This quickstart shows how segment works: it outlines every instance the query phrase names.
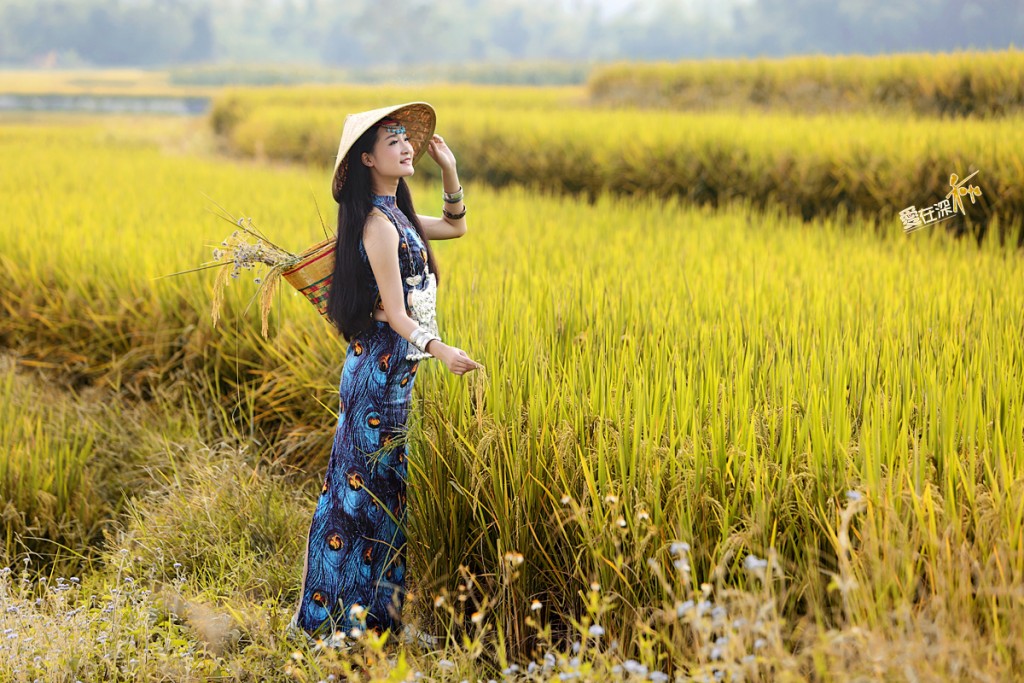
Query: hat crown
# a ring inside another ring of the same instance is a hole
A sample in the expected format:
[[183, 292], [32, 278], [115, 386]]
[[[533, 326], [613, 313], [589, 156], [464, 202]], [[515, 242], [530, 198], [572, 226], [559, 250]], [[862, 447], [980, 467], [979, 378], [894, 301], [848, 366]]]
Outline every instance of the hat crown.
[[336, 201], [340, 202], [341, 190], [347, 178], [347, 156], [351, 148], [359, 138], [377, 122], [385, 118], [397, 119], [405, 126], [414, 150], [413, 163], [415, 164], [426, 150], [428, 140], [432, 137], [436, 123], [436, 114], [430, 103], [416, 101], [346, 115], [332, 179], [332, 192]]

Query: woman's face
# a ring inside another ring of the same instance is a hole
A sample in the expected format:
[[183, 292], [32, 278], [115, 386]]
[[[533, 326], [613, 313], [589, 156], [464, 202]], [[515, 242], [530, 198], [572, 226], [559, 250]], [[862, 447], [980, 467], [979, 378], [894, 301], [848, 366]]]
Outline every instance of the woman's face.
[[409, 137], [403, 127], [387, 126], [382, 126], [377, 129], [377, 138], [371, 153], [364, 156], [364, 162], [368, 159], [371, 170], [385, 177], [403, 177], [410, 176], [414, 173], [413, 160], [414, 150]]

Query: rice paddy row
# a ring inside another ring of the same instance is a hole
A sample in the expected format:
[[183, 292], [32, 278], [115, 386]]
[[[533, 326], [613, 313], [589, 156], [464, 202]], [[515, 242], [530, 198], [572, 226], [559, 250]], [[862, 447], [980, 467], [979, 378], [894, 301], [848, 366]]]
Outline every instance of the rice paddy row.
[[735, 60], [702, 60], [649, 64], [625, 63], [599, 67], [592, 71], [587, 84], [592, 102], [605, 106], [658, 107], [692, 110], [707, 110], [740, 107], [761, 110], [780, 110], [804, 113], [879, 110], [899, 111], [909, 115], [995, 117], [1021, 112], [1024, 107], [1024, 52], [1012, 49], [1003, 51], [968, 51], [940, 54], [915, 54], [864, 56], [799, 56], [776, 59]]
[[[883, 225], [900, 225], [899, 212], [911, 205], [921, 208], [936, 204], [949, 194], [951, 173], [961, 179], [976, 171], [982, 194], [964, 207], [966, 218], [954, 219], [955, 230], [1024, 246], [1024, 162], [1024, 128], [1019, 115], [993, 120], [904, 118], [875, 114], [851, 115], [838, 119], [823, 115], [801, 116], [782, 113], [726, 112], [708, 113], [589, 109], [550, 92], [525, 106], [526, 92], [503, 90], [494, 107], [457, 105], [440, 109], [439, 127], [459, 158], [460, 175], [496, 186], [525, 183], [543, 192], [595, 197], [603, 192], [648, 198], [675, 196], [693, 204], [718, 205], [742, 198], [759, 208], [780, 206], [803, 218], [832, 215], [838, 210], [873, 218]], [[310, 163], [322, 169], [332, 166], [345, 113], [365, 108], [361, 93], [346, 101], [343, 90], [301, 89], [294, 91], [236, 93], [215, 103], [210, 122], [230, 150], [244, 157]], [[445, 101], [451, 92], [441, 89], [414, 95], [418, 99]], [[395, 101], [414, 98], [412, 90], [390, 92]]]

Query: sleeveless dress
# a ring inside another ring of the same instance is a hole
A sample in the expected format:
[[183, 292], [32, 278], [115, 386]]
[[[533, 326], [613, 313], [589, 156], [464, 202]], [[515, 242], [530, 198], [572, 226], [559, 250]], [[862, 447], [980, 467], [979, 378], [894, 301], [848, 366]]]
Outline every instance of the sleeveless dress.
[[[413, 386], [420, 358], [429, 358], [392, 329], [387, 322], [373, 321], [369, 329], [349, 340], [339, 386], [339, 416], [327, 469], [309, 531], [302, 588], [294, 623], [310, 634], [348, 633], [363, 617], [366, 630], [399, 632], [405, 587], [406, 557], [406, 494], [408, 449], [406, 427]], [[436, 280], [427, 265], [427, 251], [418, 233], [398, 207], [394, 195], [373, 195], [373, 205], [391, 221], [399, 233], [399, 261], [408, 313], [423, 326], [437, 332], [434, 311]], [[381, 308], [378, 289], [361, 242], [360, 252], [372, 294], [378, 295], [375, 307]]]

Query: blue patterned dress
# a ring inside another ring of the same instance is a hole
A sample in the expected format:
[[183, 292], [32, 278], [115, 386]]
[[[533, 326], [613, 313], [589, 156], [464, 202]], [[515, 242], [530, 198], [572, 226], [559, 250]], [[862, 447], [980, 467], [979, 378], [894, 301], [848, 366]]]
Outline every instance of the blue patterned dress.
[[[302, 590], [294, 623], [309, 633], [347, 632], [359, 623], [350, 610], [355, 604], [367, 611], [363, 615], [368, 631], [400, 630], [406, 568], [407, 417], [419, 359], [425, 357], [386, 322], [374, 321], [369, 330], [349, 340], [339, 388], [339, 417], [327, 470], [309, 531]], [[388, 217], [399, 233], [399, 263], [407, 302], [410, 292], [436, 286], [427, 266], [427, 252], [416, 230], [397, 206], [394, 196], [373, 195], [373, 204]], [[361, 242], [360, 251], [372, 294], [379, 292]]]

